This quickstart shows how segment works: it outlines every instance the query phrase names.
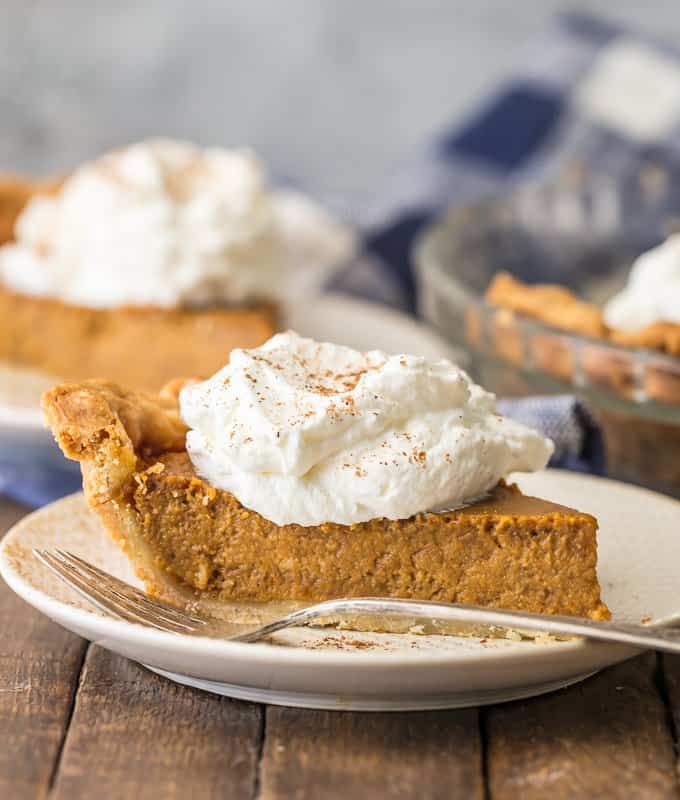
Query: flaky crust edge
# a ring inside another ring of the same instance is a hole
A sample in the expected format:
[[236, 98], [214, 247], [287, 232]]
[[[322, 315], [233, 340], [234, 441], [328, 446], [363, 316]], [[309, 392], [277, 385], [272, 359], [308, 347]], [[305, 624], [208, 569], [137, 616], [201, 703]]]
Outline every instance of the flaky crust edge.
[[58, 385], [43, 395], [41, 404], [48, 424], [65, 456], [80, 463], [83, 475], [84, 492], [89, 505], [94, 506], [115, 498], [135, 471], [140, 458], [149, 458], [164, 452], [180, 452], [185, 449], [186, 426], [180, 420], [177, 397], [181, 384], [174, 385], [157, 397], [127, 390], [114, 383], [101, 380], [90, 380], [85, 382]]
[[562, 286], [550, 284], [526, 284], [506, 272], [500, 272], [494, 277], [485, 294], [485, 300], [489, 305], [540, 321], [559, 330], [605, 340], [621, 346], [651, 350], [673, 356], [680, 356], [680, 324], [667, 321], [654, 323], [632, 332], [610, 328], [605, 324], [603, 314], [599, 307], [581, 299], [570, 290]]
[[113, 540], [128, 556], [135, 572], [150, 594], [184, 607], [192, 601], [193, 594], [160, 570], [149, 547], [138, 535], [138, 521], [134, 510], [124, 495], [131, 490], [134, 475], [142, 462], [166, 452], [180, 452], [185, 449], [186, 427], [179, 418], [178, 393], [188, 380], [182, 379], [167, 385], [157, 397], [127, 390], [112, 382], [97, 380], [59, 385], [43, 394], [42, 405], [46, 419], [60, 447], [66, 456], [80, 463], [85, 498], [90, 508], [99, 518]]

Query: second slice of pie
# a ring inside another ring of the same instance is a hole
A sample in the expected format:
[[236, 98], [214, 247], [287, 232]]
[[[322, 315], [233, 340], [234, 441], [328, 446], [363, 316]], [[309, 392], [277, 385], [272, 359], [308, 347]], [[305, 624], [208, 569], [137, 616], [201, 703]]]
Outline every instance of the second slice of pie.
[[195, 147], [188, 143], [164, 139], [143, 141], [84, 164], [62, 182], [45, 183], [0, 178], [0, 364], [74, 381], [103, 375], [136, 389], [156, 392], [179, 373], [207, 377], [224, 364], [233, 347], [256, 347], [278, 330], [287, 300], [321, 285], [330, 266], [350, 258], [355, 237], [304, 195], [270, 186], [263, 166], [250, 151]]

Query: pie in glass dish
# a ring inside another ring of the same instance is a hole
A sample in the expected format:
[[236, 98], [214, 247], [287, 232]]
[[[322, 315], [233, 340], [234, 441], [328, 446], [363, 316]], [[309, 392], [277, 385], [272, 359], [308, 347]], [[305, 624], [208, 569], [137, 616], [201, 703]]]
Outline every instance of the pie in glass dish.
[[[583, 299], [566, 287], [553, 284], [527, 284], [505, 271], [497, 273], [486, 290], [485, 300], [488, 305], [498, 310], [494, 334], [497, 347], [509, 356], [515, 348], [520, 359], [522, 333], [518, 329], [516, 318], [534, 320], [559, 332], [578, 335], [603, 342], [603, 347], [585, 347], [583, 368], [586, 374], [597, 382], [624, 394], [628, 388], [633, 392], [634, 376], [630, 375], [630, 360], [615, 351], [617, 347], [645, 350], [673, 358], [680, 355], [680, 234], [674, 234], [656, 247], [640, 255], [632, 265], [625, 285], [602, 305]], [[542, 367], [560, 377], [571, 378], [575, 369], [564, 346], [547, 333], [532, 342], [533, 356]], [[680, 393], [674, 372], [663, 374], [657, 369], [642, 386], [651, 398], [674, 404], [680, 403]]]
[[640, 327], [619, 328], [608, 325], [603, 308], [591, 302], [581, 299], [572, 291], [562, 286], [550, 284], [527, 284], [504, 272], [497, 275], [488, 288], [485, 297], [488, 303], [494, 307], [534, 319], [559, 330], [605, 340], [628, 347], [654, 350], [676, 356], [680, 355], [680, 323], [672, 320], [662, 319], [647, 322]]
[[604, 304], [589, 302], [565, 287], [551, 284], [528, 284], [505, 272], [498, 273], [487, 288], [484, 305], [470, 306], [466, 316], [468, 338], [473, 347], [485, 348], [520, 371], [528, 367], [572, 385], [565, 391], [586, 392], [587, 402], [602, 433], [608, 474], [678, 496], [680, 492], [680, 428], [678, 424], [680, 404], [680, 235], [674, 234], [657, 247], [642, 254], [633, 264], [625, 286]]
[[446, 601], [608, 619], [597, 576], [597, 522], [592, 515], [526, 495], [503, 479], [509, 471], [541, 469], [549, 457], [552, 445], [537, 433], [496, 415], [492, 398], [451, 363], [373, 352], [365, 354], [300, 338], [290, 332], [276, 336], [260, 348], [233, 352], [230, 363], [206, 382], [176, 381], [155, 397], [98, 380], [60, 385], [46, 393], [42, 403], [50, 426], [65, 455], [80, 462], [86, 501], [125, 553], [150, 593], [181, 604], [197, 601], [215, 610], [232, 603], [311, 602], [340, 597], [377, 596]]

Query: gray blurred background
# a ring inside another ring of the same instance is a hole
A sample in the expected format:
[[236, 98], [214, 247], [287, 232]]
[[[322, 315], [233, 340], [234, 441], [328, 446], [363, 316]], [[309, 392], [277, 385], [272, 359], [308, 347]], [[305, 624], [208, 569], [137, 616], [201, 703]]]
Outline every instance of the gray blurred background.
[[[523, 48], [556, 12], [573, 8], [573, 4], [559, 0], [255, 0], [117, 0], [0, 0], [2, 23], [0, 27], [0, 168], [45, 173], [64, 170], [101, 151], [149, 135], [172, 135], [210, 144], [252, 145], [278, 174], [291, 176], [319, 196], [357, 206], [370, 199], [395, 168], [441, 125], [459, 117], [521, 56]], [[581, 9], [676, 39], [680, 33], [680, 0], [592, 0], [579, 4]]]

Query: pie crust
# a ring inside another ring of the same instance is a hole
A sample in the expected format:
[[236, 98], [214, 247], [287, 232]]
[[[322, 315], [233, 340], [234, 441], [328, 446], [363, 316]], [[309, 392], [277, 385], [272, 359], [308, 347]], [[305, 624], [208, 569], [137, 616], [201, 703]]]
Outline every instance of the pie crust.
[[499, 485], [488, 499], [457, 511], [419, 514], [406, 520], [375, 519], [351, 526], [329, 523], [319, 526], [277, 525], [241, 505], [232, 494], [214, 488], [195, 474], [184, 444], [186, 430], [178, 415], [177, 382], [160, 397], [137, 394], [108, 382], [90, 381], [56, 387], [45, 394], [42, 406], [63, 453], [81, 463], [86, 501], [124, 551], [151, 593], [176, 601], [208, 600], [213, 603], [288, 601], [309, 602], [344, 596], [388, 596], [457, 602], [608, 619], [609, 613], [601, 599], [597, 573], [596, 521], [592, 516], [523, 494], [514, 486]]
[[602, 310], [596, 305], [582, 300], [565, 287], [549, 284], [530, 285], [518, 280], [508, 273], [502, 272], [496, 275], [486, 291], [485, 298], [490, 305], [535, 319], [557, 329], [594, 338], [603, 338], [624, 346], [656, 350], [672, 355], [680, 355], [680, 324], [669, 322], [657, 322], [631, 333], [608, 328], [604, 321]]
[[601, 310], [595, 305], [582, 301], [568, 289], [560, 286], [547, 284], [529, 285], [517, 280], [508, 273], [498, 273], [488, 288], [485, 297], [490, 305], [533, 318], [558, 329], [593, 337], [604, 337], [607, 332]]

